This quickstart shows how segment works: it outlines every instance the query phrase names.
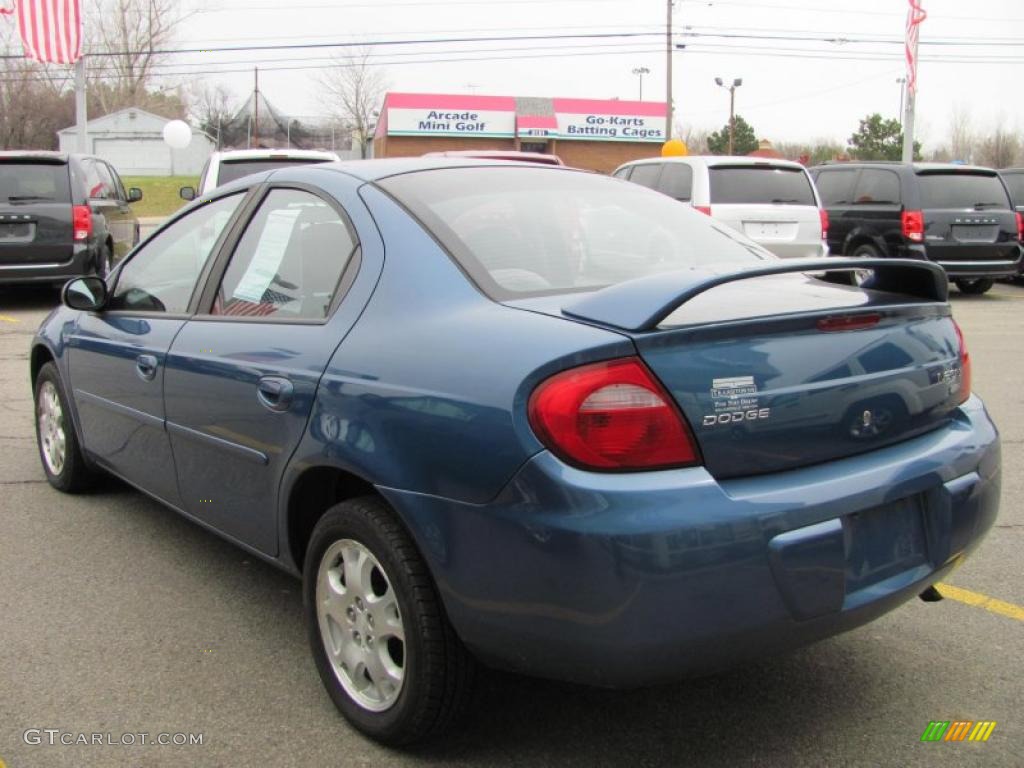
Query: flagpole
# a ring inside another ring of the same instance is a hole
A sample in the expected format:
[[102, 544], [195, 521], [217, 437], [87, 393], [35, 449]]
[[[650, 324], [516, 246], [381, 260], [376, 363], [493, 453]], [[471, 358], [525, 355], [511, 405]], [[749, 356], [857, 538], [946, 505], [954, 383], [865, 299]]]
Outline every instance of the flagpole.
[[923, 9], [923, 0], [908, 0], [909, 6], [907, 20], [905, 50], [905, 55], [907, 63], [907, 81], [906, 85], [907, 95], [904, 110], [902, 159], [903, 163], [911, 163], [914, 159], [914, 139], [917, 84], [919, 26], [927, 16]]
[[90, 153], [88, 146], [87, 111], [86, 98], [86, 77], [84, 56], [81, 56], [75, 64], [75, 107], [78, 151], [86, 154]]

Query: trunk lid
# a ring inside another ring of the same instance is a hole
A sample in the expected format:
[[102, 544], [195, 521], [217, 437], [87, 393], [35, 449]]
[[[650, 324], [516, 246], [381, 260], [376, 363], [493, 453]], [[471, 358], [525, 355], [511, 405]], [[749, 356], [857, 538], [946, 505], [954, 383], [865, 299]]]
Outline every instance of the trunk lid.
[[1018, 251], [1016, 216], [1004, 186], [995, 172], [971, 168], [960, 170], [922, 170], [917, 172], [925, 224], [925, 241], [930, 259], [940, 262], [992, 261], [1017, 261]]
[[[946, 299], [946, 278], [941, 268], [926, 262], [834, 259], [811, 262], [819, 270], [834, 262], [844, 270], [860, 264], [875, 271], [873, 281], [859, 287], [843, 280], [791, 262], [730, 273], [688, 275], [679, 272], [625, 283], [578, 298], [561, 298], [563, 316], [613, 328], [630, 336], [641, 358], [664, 385], [688, 420], [710, 473], [721, 479], [782, 471], [855, 455], [899, 442], [947, 424], [960, 403], [961, 366], [958, 338]], [[555, 296], [515, 302], [520, 308], [552, 312]]]
[[13, 158], [0, 158], [0, 265], [11, 266], [67, 262], [72, 256], [73, 231], [72, 224], [72, 208], [67, 163], [48, 158], [17, 157]]

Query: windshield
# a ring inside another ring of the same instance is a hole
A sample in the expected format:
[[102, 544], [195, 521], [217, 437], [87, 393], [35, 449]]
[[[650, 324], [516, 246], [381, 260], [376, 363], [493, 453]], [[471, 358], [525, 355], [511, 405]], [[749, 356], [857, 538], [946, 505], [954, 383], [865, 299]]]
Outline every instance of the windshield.
[[710, 204], [783, 204], [809, 206], [817, 205], [809, 178], [803, 170], [766, 166], [715, 166], [710, 168]]
[[316, 158], [282, 158], [278, 159], [267, 159], [237, 160], [221, 161], [217, 187], [249, 175], [271, 170], [308, 164], [330, 162], [329, 160]]
[[552, 168], [511, 166], [444, 169], [405, 174], [381, 180], [378, 184], [413, 212], [486, 293], [497, 300], [594, 289], [661, 272], [693, 268], [712, 268], [725, 264], [752, 264], [772, 257], [767, 251], [683, 204], [645, 188], [605, 176]]
[[987, 174], [958, 171], [922, 173], [918, 175], [923, 209], [1005, 209], [1009, 207], [1007, 192], [997, 176], [991, 173]]
[[8, 203], [21, 201], [30, 202], [70, 202], [70, 192], [67, 165], [63, 164], [0, 160], [0, 202]]

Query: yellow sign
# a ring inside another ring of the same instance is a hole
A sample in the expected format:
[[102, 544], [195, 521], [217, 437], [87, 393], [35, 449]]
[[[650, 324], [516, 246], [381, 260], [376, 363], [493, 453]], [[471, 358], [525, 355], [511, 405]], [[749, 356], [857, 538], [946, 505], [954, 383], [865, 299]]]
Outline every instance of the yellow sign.
[[662, 157], [683, 157], [688, 155], [688, 147], [682, 140], [676, 139], [671, 139], [664, 143], [661, 150]]

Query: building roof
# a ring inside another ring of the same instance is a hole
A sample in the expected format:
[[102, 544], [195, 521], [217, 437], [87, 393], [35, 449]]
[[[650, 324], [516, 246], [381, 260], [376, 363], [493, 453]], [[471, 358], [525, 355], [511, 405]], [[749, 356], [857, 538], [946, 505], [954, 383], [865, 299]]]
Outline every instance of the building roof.
[[[98, 133], [103, 131], [98, 130], [102, 123], [107, 122], [112, 122], [122, 115], [131, 113], [165, 124], [175, 118], [167, 118], [139, 108], [133, 107], [129, 107], [91, 119], [86, 124], [90, 133]], [[73, 134], [76, 130], [76, 125], [72, 125], [58, 131], [58, 134]], [[198, 132], [194, 128], [193, 132]]]

